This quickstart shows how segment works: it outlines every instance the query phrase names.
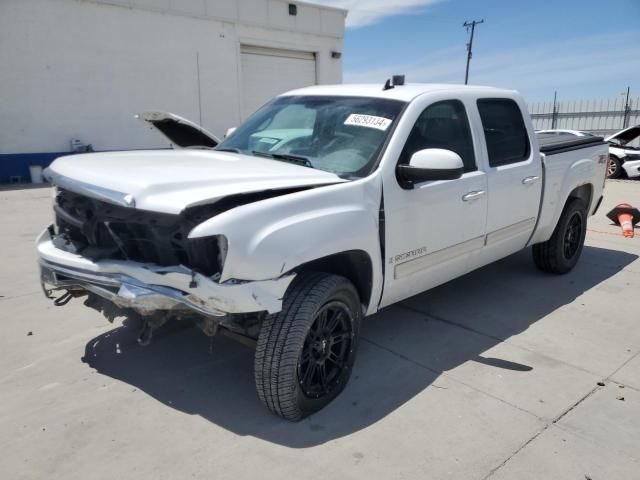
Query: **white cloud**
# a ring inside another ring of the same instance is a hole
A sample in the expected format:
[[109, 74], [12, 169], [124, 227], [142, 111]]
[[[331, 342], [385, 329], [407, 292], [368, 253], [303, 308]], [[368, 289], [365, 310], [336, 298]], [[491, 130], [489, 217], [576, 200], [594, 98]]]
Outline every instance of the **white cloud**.
[[412, 14], [423, 12], [427, 7], [444, 0], [336, 0], [312, 0], [316, 3], [349, 9], [348, 15], [346, 21], [346, 26], [355, 28], [370, 25], [376, 23], [386, 17]]
[[[527, 96], [538, 97], [556, 89], [566, 99], [576, 91], [588, 90], [591, 86], [599, 85], [605, 89], [610, 83], [613, 95], [628, 84], [636, 84], [640, 74], [640, 64], [637, 60], [637, 46], [640, 42], [640, 35], [634, 31], [612, 34], [577, 37], [570, 40], [559, 42], [537, 42], [528, 47], [509, 49], [505, 47], [494, 53], [486, 53], [475, 49], [470, 71], [470, 83], [518, 89]], [[406, 74], [407, 82], [463, 83], [465, 63], [465, 45], [458, 46], [422, 56], [419, 61], [382, 64], [367, 70], [347, 70], [344, 75], [346, 83], [357, 83], [382, 82], [392, 74]]]

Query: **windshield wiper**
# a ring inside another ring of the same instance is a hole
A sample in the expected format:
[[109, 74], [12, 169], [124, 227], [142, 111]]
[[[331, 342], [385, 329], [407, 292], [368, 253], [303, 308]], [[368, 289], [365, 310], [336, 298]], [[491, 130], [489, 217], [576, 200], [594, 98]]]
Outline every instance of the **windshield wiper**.
[[266, 152], [254, 150], [252, 154], [256, 156], [260, 156], [276, 160], [289, 162], [297, 165], [311, 168], [315, 168], [310, 159], [306, 157], [288, 154], [281, 153], [277, 153]]
[[236, 153], [240, 154], [241, 152], [239, 149], [235, 148], [217, 148], [214, 150], [224, 152], [229, 152]]

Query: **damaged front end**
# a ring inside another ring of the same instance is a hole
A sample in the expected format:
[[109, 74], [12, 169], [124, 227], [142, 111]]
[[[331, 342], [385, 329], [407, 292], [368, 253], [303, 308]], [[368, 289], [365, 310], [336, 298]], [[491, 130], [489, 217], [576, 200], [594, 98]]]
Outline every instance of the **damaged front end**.
[[286, 275], [273, 279], [261, 281], [232, 280], [219, 282], [226, 255], [226, 238], [221, 235], [198, 239], [188, 239], [188, 233], [196, 225], [229, 207], [224, 201], [218, 205], [194, 207], [178, 215], [150, 212], [107, 203], [66, 190], [59, 190], [56, 196], [56, 224], [46, 228], [37, 241], [43, 291], [51, 299], [56, 291], [62, 293], [54, 302], [62, 306], [75, 297], [85, 297], [84, 304], [99, 311], [111, 321], [120, 316], [137, 315], [145, 322], [140, 342], [144, 344], [150, 340], [152, 331], [170, 319], [188, 319], [193, 321], [208, 335], [214, 335], [219, 327], [241, 335], [250, 336], [250, 327], [262, 316], [280, 311], [284, 294], [294, 275]]

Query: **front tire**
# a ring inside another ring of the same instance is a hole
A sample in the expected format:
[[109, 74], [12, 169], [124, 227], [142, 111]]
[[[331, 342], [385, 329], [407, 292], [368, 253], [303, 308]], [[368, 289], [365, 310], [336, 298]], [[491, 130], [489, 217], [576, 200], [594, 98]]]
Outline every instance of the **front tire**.
[[312, 272], [300, 274], [289, 288], [284, 298], [282, 311], [266, 318], [261, 328], [256, 348], [254, 370], [256, 387], [260, 400], [275, 414], [292, 421], [297, 421], [321, 409], [333, 400], [344, 388], [350, 376], [355, 357], [362, 311], [358, 294], [352, 283], [344, 277], [329, 274]]
[[616, 157], [610, 154], [607, 169], [607, 178], [612, 179], [616, 179], [621, 177], [623, 169], [622, 168], [622, 164], [620, 160]]
[[532, 250], [534, 262], [540, 270], [551, 273], [562, 274], [569, 272], [576, 264], [581, 254], [586, 234], [587, 218], [587, 207], [581, 199], [572, 199], [567, 204], [550, 239], [545, 242], [533, 245]]

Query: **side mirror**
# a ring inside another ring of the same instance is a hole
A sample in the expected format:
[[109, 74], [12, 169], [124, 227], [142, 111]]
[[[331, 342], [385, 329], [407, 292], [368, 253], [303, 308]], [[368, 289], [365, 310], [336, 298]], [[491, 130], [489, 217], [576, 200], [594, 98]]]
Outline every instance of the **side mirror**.
[[232, 128], [228, 128], [224, 136], [225, 139], [229, 137], [235, 132], [237, 127], [230, 127]]
[[426, 181], [447, 180], [452, 180], [460, 178], [464, 172], [464, 165], [460, 156], [456, 153], [452, 151], [444, 149], [431, 148], [417, 151], [411, 157], [408, 165], [404, 164], [398, 164], [396, 171], [396, 175], [401, 186], [406, 189], [412, 189], [415, 183]]

